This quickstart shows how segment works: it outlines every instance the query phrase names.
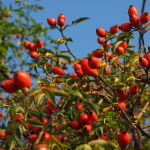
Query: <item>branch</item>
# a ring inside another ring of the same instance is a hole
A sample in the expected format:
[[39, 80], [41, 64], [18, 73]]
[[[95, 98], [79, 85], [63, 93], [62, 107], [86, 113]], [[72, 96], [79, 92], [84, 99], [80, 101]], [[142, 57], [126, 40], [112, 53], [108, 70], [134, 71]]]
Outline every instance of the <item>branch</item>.
[[142, 132], [142, 135], [147, 137], [150, 138], [150, 134], [146, 133], [143, 129], [138, 123], [137, 125], [136, 125], [138, 129]]
[[38, 144], [39, 143], [41, 139], [43, 134], [49, 125], [51, 124], [53, 117], [54, 116], [57, 114], [66, 106], [67, 102], [66, 100], [64, 103], [65, 104], [63, 104], [54, 111], [50, 116], [48, 122], [44, 125], [42, 129], [37, 136], [37, 137], [33, 145], [32, 146], [33, 149], [37, 143]]

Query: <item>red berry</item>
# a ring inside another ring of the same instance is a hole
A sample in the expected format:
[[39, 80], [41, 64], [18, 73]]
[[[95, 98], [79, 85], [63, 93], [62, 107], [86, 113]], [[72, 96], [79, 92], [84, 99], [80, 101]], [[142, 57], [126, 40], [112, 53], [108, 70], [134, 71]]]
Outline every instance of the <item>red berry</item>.
[[144, 59], [145, 57], [148, 61], [148, 66], [150, 69], [150, 52], [148, 52], [144, 55]]
[[39, 133], [40, 129], [39, 127], [33, 127], [33, 129], [32, 129], [34, 133]]
[[1, 111], [0, 114], [0, 118], [3, 117], [3, 113]]
[[46, 145], [40, 144], [38, 146], [37, 144], [33, 150], [48, 150], [48, 147]]
[[[120, 107], [124, 110], [126, 107], [126, 102], [123, 100], [119, 100], [118, 103]], [[118, 109], [119, 111], [119, 108]]]
[[13, 93], [17, 91], [17, 88], [14, 82], [14, 80], [10, 79], [12, 80], [5, 80], [1, 85], [4, 91], [8, 93]]
[[130, 15], [129, 19], [132, 26], [136, 27], [134, 28], [139, 28], [139, 18], [135, 15]]
[[103, 38], [100, 37], [97, 39], [98, 43], [103, 45], [104, 41]]
[[46, 111], [48, 115], [49, 115], [55, 111], [56, 110], [56, 106], [54, 106], [54, 105], [49, 103], [46, 108]]
[[96, 34], [100, 37], [105, 37], [106, 35], [106, 31], [102, 28], [97, 28], [96, 30]]
[[138, 92], [138, 87], [136, 85], [132, 85], [129, 89], [130, 94], [134, 95], [135, 94]]
[[16, 38], [19, 38], [20, 37], [20, 33], [17, 33], [16, 36]]
[[24, 43], [24, 47], [27, 49], [29, 49], [29, 46], [30, 42], [29, 41], [25, 41]]
[[34, 43], [30, 43], [29, 46], [29, 50], [32, 51], [36, 51], [36, 45]]
[[110, 73], [109, 69], [107, 68], [105, 68], [105, 75], [109, 75]]
[[37, 137], [37, 134], [31, 134], [29, 137], [30, 144], [31, 142], [33, 144], [35, 141]]
[[147, 12], [143, 12], [140, 17], [140, 20], [141, 24], [144, 24], [148, 22], [150, 18], [149, 13]]
[[43, 47], [43, 43], [42, 40], [37, 40], [36, 43], [36, 47], [38, 48], [42, 48]]
[[126, 147], [130, 142], [130, 134], [127, 132], [121, 132], [118, 136], [118, 143], [122, 149], [123, 148]]
[[58, 75], [65, 75], [66, 73], [63, 69], [57, 66], [53, 67], [52, 66], [52, 70], [53, 74]]
[[103, 140], [108, 141], [110, 139], [108, 137], [104, 135], [104, 134], [103, 132], [102, 138]]
[[92, 52], [94, 56], [99, 58], [103, 57], [103, 51], [102, 51], [98, 49], [96, 50], [95, 50]]
[[116, 49], [116, 53], [119, 55], [120, 55], [124, 54], [125, 50], [122, 46], [118, 46]]
[[92, 130], [92, 126], [88, 124], [84, 125], [82, 128], [82, 132], [83, 134], [87, 134]]
[[48, 121], [49, 120], [45, 117], [43, 117], [43, 125], [45, 125]]
[[44, 132], [44, 133], [40, 141], [43, 142], [47, 140], [50, 140], [51, 138], [50, 134], [48, 132]]
[[16, 71], [13, 77], [14, 82], [17, 87], [20, 88], [26, 88], [24, 87], [30, 88], [32, 83], [30, 75], [25, 71], [23, 70], [18, 70], [20, 71]]
[[16, 113], [15, 117], [16, 116], [17, 116], [17, 120], [15, 121], [20, 122], [22, 121], [23, 114], [21, 113]]
[[70, 123], [70, 127], [75, 130], [79, 130], [81, 127], [80, 128], [80, 123], [76, 120], [75, 120]]
[[88, 64], [92, 69], [96, 69], [101, 65], [99, 64], [103, 61], [101, 59], [94, 56], [93, 56], [89, 58], [88, 60]]
[[77, 73], [72, 73], [72, 79], [77, 80], [78, 76], [77, 78]]
[[79, 112], [83, 107], [83, 105], [78, 101], [77, 100], [76, 107]]
[[81, 124], [85, 124], [88, 123], [88, 115], [86, 114], [80, 114], [79, 121]]
[[116, 93], [117, 97], [121, 100], [126, 100], [127, 99], [129, 94], [128, 90], [127, 89], [125, 93], [123, 90], [123, 88], [119, 88]]
[[64, 14], [59, 14], [58, 19], [64, 19], [65, 21], [65, 18]]
[[120, 25], [120, 29], [124, 32], [128, 32], [132, 29], [132, 25], [129, 23], [124, 23]]
[[32, 51], [30, 54], [32, 58], [37, 58], [38, 56], [38, 55], [37, 51]]
[[129, 16], [132, 15], [138, 16], [138, 12], [136, 8], [132, 5], [131, 4], [128, 10], [128, 14]]
[[[110, 49], [111, 47], [111, 45], [108, 41], [107, 43], [106, 46], [107, 44], [107, 49]], [[105, 43], [104, 41], [103, 46], [105, 49]]]
[[96, 121], [97, 121], [98, 117], [96, 113], [92, 110], [91, 110], [88, 115], [89, 121], [93, 122], [92, 123]]
[[56, 130], [59, 130], [60, 129], [59, 125], [56, 124], [55, 127]]
[[140, 57], [139, 60], [140, 65], [143, 67], [147, 67], [148, 65], [148, 60], [144, 57]]
[[87, 58], [83, 58], [81, 61], [81, 65], [82, 71], [86, 74], [90, 76], [98, 76], [98, 73], [96, 69], [92, 69], [88, 64], [88, 59]]
[[119, 29], [119, 26], [117, 25], [113, 25], [110, 29], [109, 33], [110, 32], [112, 34], [118, 33]]
[[61, 27], [65, 25], [65, 20], [63, 19], [58, 19], [57, 24]]
[[125, 51], [127, 48], [127, 42], [126, 41], [124, 42], [118, 46], [122, 46], [124, 49]]
[[56, 20], [53, 18], [47, 18], [47, 21], [50, 26], [56, 26]]
[[0, 139], [4, 139], [6, 136], [5, 131], [4, 131], [0, 129]]

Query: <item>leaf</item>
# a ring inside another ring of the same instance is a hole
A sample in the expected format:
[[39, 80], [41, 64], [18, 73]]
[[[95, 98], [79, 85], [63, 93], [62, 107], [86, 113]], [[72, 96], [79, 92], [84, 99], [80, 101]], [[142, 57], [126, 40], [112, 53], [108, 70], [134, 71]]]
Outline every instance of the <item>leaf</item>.
[[33, 126], [40, 127], [44, 126], [43, 125], [40, 121], [32, 119], [27, 119], [27, 122]]
[[16, 140], [19, 141], [21, 140], [21, 128], [19, 126], [15, 131], [14, 135], [15, 135]]
[[74, 150], [91, 150], [93, 149], [89, 146], [91, 145], [86, 144], [82, 144], [84, 145], [81, 145], [75, 148], [77, 149]]
[[84, 102], [92, 108], [90, 109], [93, 109], [98, 116], [99, 113], [99, 106], [91, 102], [88, 101]]
[[60, 37], [62, 38], [58, 38], [56, 41], [56, 44], [60, 45], [64, 43], [66, 43], [66, 38], [64, 37]]
[[88, 143], [91, 147], [96, 147], [94, 146], [99, 145], [107, 149], [114, 149], [119, 150], [118, 144], [117, 146], [115, 143], [109, 141], [101, 140], [95, 140], [93, 141], [92, 141]]
[[71, 60], [70, 56], [66, 54], [59, 53], [54, 56], [59, 57], [66, 59], [65, 60], [70, 64], [71, 64]]
[[82, 17], [80, 18], [76, 19], [78, 20], [72, 21], [72, 24], [77, 24], [88, 19], [91, 19], [87, 17]]
[[49, 81], [45, 79], [41, 79], [37, 81], [36, 84], [36, 85], [43, 84], [49, 84]]
[[115, 42], [112, 48], [113, 52], [114, 52], [119, 45], [123, 43], [123, 41], [119, 41]]
[[22, 107], [18, 107], [15, 109], [15, 113], [23, 113], [24, 115], [25, 112], [23, 108]]
[[49, 92], [50, 96], [52, 93], [52, 95], [59, 96], [66, 96], [66, 97], [70, 95], [66, 92], [62, 90], [54, 89], [50, 89], [52, 90], [46, 91]]
[[36, 97], [35, 96], [35, 101], [37, 105], [40, 105], [41, 103], [42, 98], [45, 96], [45, 93], [38, 93]]
[[76, 91], [71, 91], [73, 92], [69, 93], [69, 95], [80, 98], [81, 100], [83, 97], [84, 96], [80, 93], [82, 92], [79, 92], [77, 89]]

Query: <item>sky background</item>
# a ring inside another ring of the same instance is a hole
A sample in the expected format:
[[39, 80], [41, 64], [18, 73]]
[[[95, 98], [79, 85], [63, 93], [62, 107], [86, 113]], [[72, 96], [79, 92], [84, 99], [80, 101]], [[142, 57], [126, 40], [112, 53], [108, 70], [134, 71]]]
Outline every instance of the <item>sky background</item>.
[[[29, 3], [37, 3], [45, 8], [44, 9], [44, 10], [31, 14], [35, 19], [37, 22], [41, 23], [45, 26], [48, 26], [47, 22], [47, 18], [52, 17], [56, 19], [59, 14], [62, 13], [66, 16], [66, 24], [71, 24], [72, 21], [78, 19], [76, 18], [85, 17], [89, 17], [90, 19], [83, 22], [75, 26], [73, 26], [67, 29], [64, 33], [66, 37], [70, 37], [73, 39], [73, 43], [69, 43], [69, 45], [72, 51], [78, 58], [84, 57], [88, 54], [87, 53], [91, 52], [95, 49], [99, 48], [99, 44], [97, 42], [96, 28], [101, 27], [109, 31], [109, 29], [112, 25], [116, 24], [120, 25], [125, 22], [129, 22], [128, 11], [129, 6], [134, 5], [138, 10], [140, 15], [143, 0], [55, 0], [43, 0], [35, 2], [34, 0], [29, 0]], [[49, 35], [54, 39], [56, 39], [60, 37], [60, 33], [56, 30], [49, 30]], [[147, 0], [145, 10], [146, 11], [150, 12], [149, 5], [150, 7], [150, 0]], [[148, 32], [146, 35], [146, 47], [148, 47], [149, 39], [150, 39], [150, 35]], [[5, 4], [9, 5], [7, 4], [14, 2], [14, 0], [2, 0]], [[131, 43], [138, 46], [138, 37]]]

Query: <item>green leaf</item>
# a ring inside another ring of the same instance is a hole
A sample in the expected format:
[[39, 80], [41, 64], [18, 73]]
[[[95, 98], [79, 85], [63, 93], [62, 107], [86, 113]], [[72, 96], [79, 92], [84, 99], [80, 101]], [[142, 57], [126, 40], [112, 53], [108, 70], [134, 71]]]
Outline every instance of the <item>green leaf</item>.
[[77, 149], [74, 150], [91, 150], [93, 149], [89, 146], [91, 145], [86, 144], [82, 144], [84, 145], [81, 145], [75, 148]]
[[99, 114], [99, 106], [91, 102], [87, 101], [86, 100], [85, 105], [89, 105], [90, 106], [92, 110], [94, 110], [97, 115]]
[[33, 126], [40, 127], [44, 126], [43, 125], [40, 121], [32, 119], [28, 119], [27, 122]]
[[115, 42], [112, 48], [113, 52], [114, 52], [119, 45], [123, 43], [123, 41], [119, 41]]
[[21, 136], [22, 132], [21, 134], [21, 128], [19, 127], [15, 130], [15, 134], [14, 132], [16, 140], [19, 141], [21, 140]]
[[70, 56], [66, 54], [59, 53], [54, 56], [59, 57], [66, 59], [65, 60], [70, 64], [71, 64], [71, 60]]
[[101, 140], [95, 140], [93, 141], [92, 141], [88, 143], [91, 147], [96, 147], [94, 146], [99, 145], [107, 149], [112, 149], [119, 150], [118, 144], [117, 146], [115, 143], [109, 141]]
[[49, 84], [49, 81], [45, 79], [41, 79], [37, 81], [36, 84], [36, 85], [45, 84]]
[[24, 114], [25, 113], [24, 109], [20, 106], [21, 107], [17, 107], [15, 110], [15, 113], [23, 113]]
[[78, 20], [72, 21], [72, 24], [77, 24], [88, 19], [91, 19], [87, 17], [82, 17], [80, 18], [76, 19]]
[[83, 98], [83, 95], [81, 94], [82, 93], [77, 90], [75, 91], [73, 91], [68, 94], [71, 96], [77, 97], [81, 99]]
[[45, 96], [45, 93], [38, 93], [35, 99], [36, 104], [38, 105], [42, 104], [41, 103], [42, 98]]

